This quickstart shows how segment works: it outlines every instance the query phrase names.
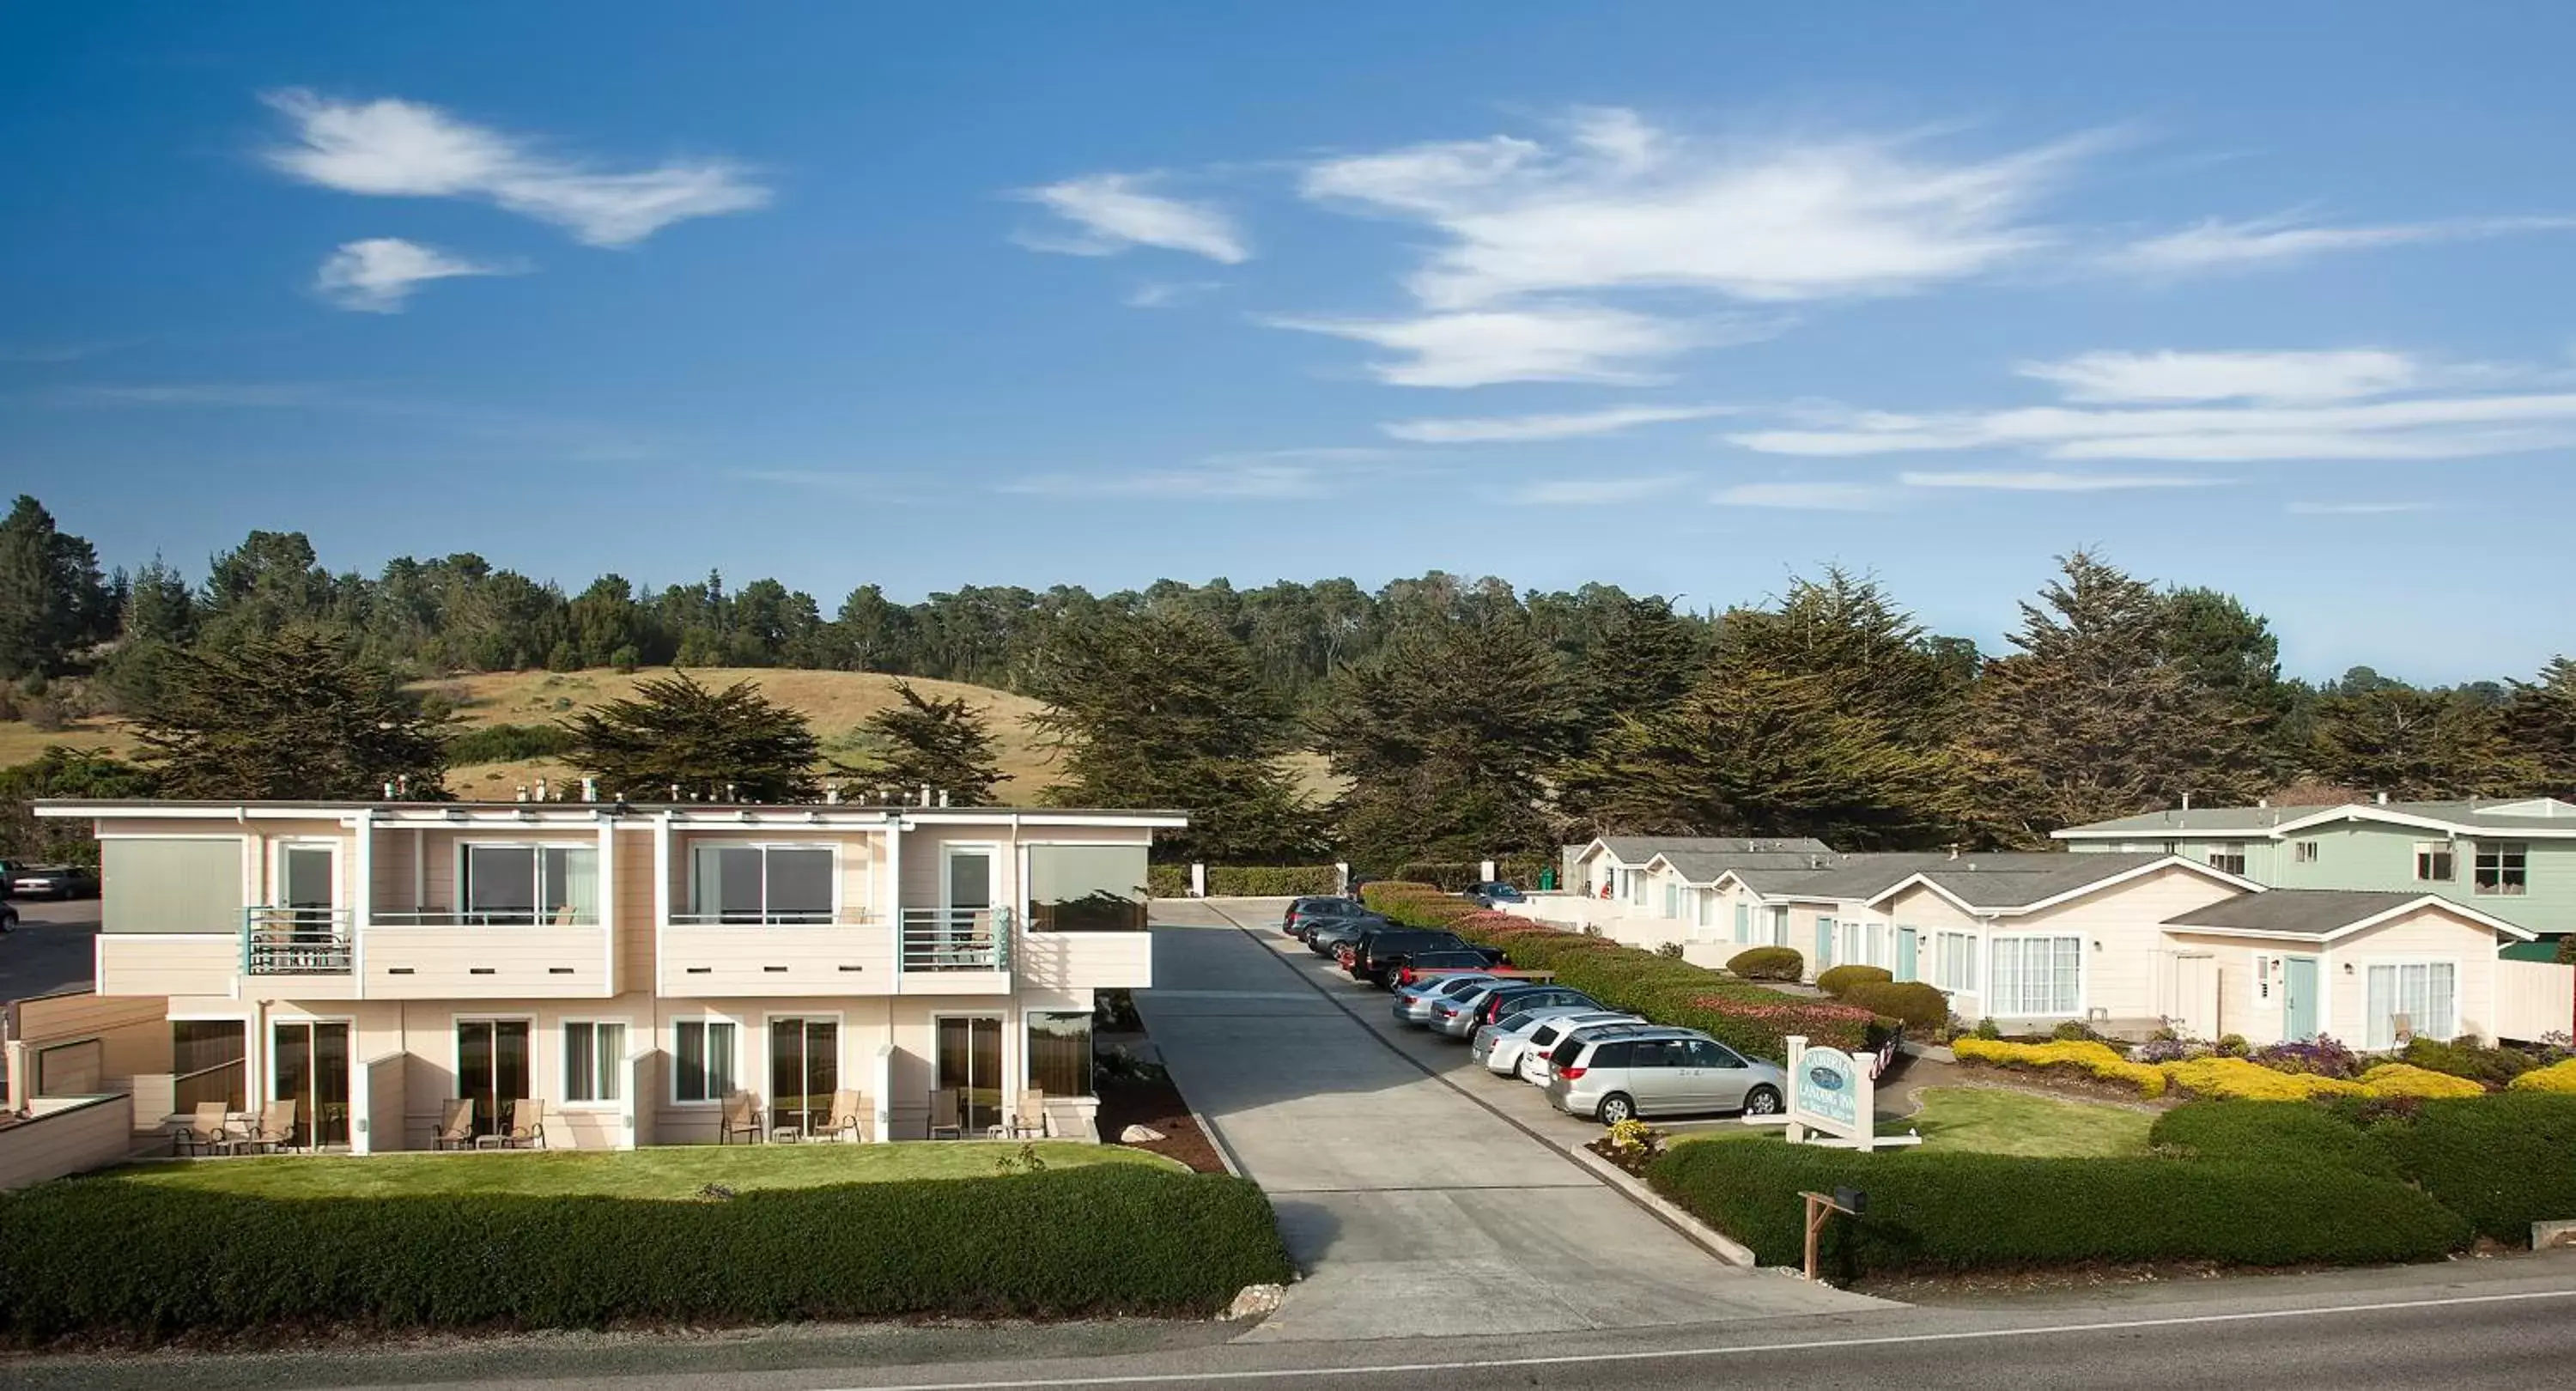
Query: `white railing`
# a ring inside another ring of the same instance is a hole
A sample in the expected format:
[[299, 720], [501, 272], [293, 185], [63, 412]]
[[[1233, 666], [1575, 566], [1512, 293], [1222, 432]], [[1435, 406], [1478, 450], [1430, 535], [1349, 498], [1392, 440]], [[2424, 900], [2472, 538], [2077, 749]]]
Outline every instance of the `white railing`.
[[597, 927], [602, 921], [597, 907], [577, 908], [568, 905], [545, 910], [523, 907], [448, 909], [374, 910], [370, 916], [370, 926], [473, 927]]
[[972, 971], [989, 972], [1008, 969], [1009, 913], [990, 909], [907, 908], [901, 911], [898, 950], [898, 969], [904, 972]]

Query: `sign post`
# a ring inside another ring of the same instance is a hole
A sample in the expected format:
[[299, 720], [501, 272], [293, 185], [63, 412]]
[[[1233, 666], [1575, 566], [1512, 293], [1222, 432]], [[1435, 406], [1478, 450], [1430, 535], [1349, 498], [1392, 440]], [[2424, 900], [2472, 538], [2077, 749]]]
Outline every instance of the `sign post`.
[[1817, 1280], [1820, 1234], [1835, 1212], [1858, 1218], [1865, 1203], [1864, 1195], [1846, 1188], [1833, 1195], [1810, 1191], [1801, 1192], [1806, 1204], [1803, 1277], [1811, 1282]]
[[1788, 1095], [1782, 1116], [1743, 1116], [1744, 1124], [1785, 1124], [1787, 1141], [1870, 1152], [1877, 1148], [1920, 1144], [1919, 1132], [1886, 1137], [1876, 1136], [1874, 1118], [1875, 1070], [1840, 1049], [1809, 1046], [1804, 1036], [1786, 1037]]

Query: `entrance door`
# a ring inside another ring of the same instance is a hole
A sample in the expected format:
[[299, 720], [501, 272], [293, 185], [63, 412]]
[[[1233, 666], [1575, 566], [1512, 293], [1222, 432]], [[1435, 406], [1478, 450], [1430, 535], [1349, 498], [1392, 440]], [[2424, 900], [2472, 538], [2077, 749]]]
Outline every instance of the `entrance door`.
[[1002, 1117], [1002, 1019], [990, 1016], [948, 1016], [937, 1019], [937, 1087], [959, 1091], [965, 1135], [978, 1138]]
[[966, 966], [983, 964], [975, 953], [992, 942], [992, 927], [994, 851], [988, 847], [948, 847], [945, 852], [944, 900], [940, 941], [943, 966]]
[[2309, 1041], [2318, 1035], [2318, 960], [2313, 957], [2285, 957], [2283, 976], [2284, 982], [2285, 1038], [2291, 1041]]
[[827, 1122], [833, 1094], [838, 1085], [838, 1020], [829, 1019], [784, 1018], [771, 1020], [771, 1082], [769, 1102], [772, 1126], [792, 1126], [810, 1132]]
[[1911, 982], [1919, 979], [1918, 968], [1919, 935], [1916, 929], [1909, 927], [1900, 927], [1898, 931], [1895, 979], [1901, 982]]
[[286, 845], [280, 848], [279, 897], [282, 905], [290, 910], [291, 940], [298, 945], [313, 946], [328, 942], [333, 935], [333, 912], [335, 905], [335, 849], [329, 845]]
[[513, 1101], [531, 1096], [530, 1047], [530, 1023], [524, 1020], [464, 1020], [457, 1024], [458, 1063], [457, 1096], [474, 1100], [474, 1129], [477, 1136], [502, 1132], [506, 1127], [506, 1106]]
[[349, 1144], [350, 1026], [347, 1022], [281, 1021], [273, 1025], [272, 1098], [298, 1103], [292, 1148]]

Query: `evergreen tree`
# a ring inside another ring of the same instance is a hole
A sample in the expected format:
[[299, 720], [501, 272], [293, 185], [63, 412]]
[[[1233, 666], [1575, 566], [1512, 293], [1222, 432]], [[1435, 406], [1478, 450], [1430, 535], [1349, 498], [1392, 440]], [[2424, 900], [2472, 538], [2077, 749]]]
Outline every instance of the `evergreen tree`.
[[52, 798], [136, 799], [158, 794], [158, 782], [149, 769], [103, 754], [56, 745], [47, 748], [38, 759], [0, 769], [0, 858], [40, 861], [97, 861], [97, 843], [88, 823], [37, 819], [31, 810], [33, 800]]
[[347, 799], [381, 797], [385, 783], [402, 782], [413, 799], [443, 798], [445, 720], [428, 718], [390, 670], [354, 657], [347, 642], [298, 627], [275, 635], [241, 635], [228, 647], [173, 648], [161, 671], [157, 702], [135, 728], [165, 795], [183, 799]]
[[1305, 857], [1317, 849], [1312, 816], [1275, 761], [1288, 749], [1290, 728], [1284, 702], [1260, 682], [1243, 649], [1203, 613], [1156, 606], [1141, 613], [1104, 612], [1064, 626], [1027, 664], [1026, 688], [1049, 706], [1031, 721], [1059, 761], [1060, 781], [1045, 794], [1057, 805], [1187, 810], [1193, 822], [1187, 833], [1158, 843], [1157, 853], [1172, 858], [1238, 863], [1273, 863]]
[[581, 713], [566, 724], [573, 741], [566, 757], [575, 767], [598, 778], [604, 794], [652, 802], [670, 799], [757, 802], [813, 801], [821, 791], [815, 771], [821, 748], [802, 715], [771, 702], [748, 680], [712, 692], [684, 674], [639, 682], [635, 694]]
[[53, 676], [64, 671], [79, 648], [112, 635], [117, 614], [91, 545], [82, 538], [60, 531], [50, 513], [32, 496], [20, 495], [0, 528], [0, 679]]
[[1346, 842], [1367, 865], [1384, 866], [1416, 858], [1462, 859], [1542, 849], [1555, 838], [1542, 771], [1563, 755], [1581, 722], [1557, 657], [1537, 638], [1524, 618], [1496, 614], [1476, 623], [1418, 624], [1398, 631], [1372, 662], [1341, 672], [1312, 728], [1335, 773], [1351, 781], [1337, 808]]
[[1622, 717], [1642, 717], [1665, 709], [1690, 689], [1702, 660], [1701, 632], [1673, 612], [1669, 600], [1659, 597], [1633, 599], [1621, 594], [1614, 619], [1586, 642], [1576, 677], [1588, 727], [1596, 732], [1608, 729]]
[[992, 804], [994, 788], [1003, 778], [995, 752], [995, 740], [987, 721], [964, 696], [933, 700], [922, 695], [907, 681], [898, 680], [893, 686], [902, 703], [874, 713], [863, 726], [882, 741], [884, 750], [864, 774], [908, 791], [924, 786], [947, 793], [954, 805], [976, 806]]
[[2036, 603], [2023, 602], [2021, 627], [2010, 639], [2020, 651], [1992, 662], [1980, 681], [1962, 750], [1975, 791], [1974, 813], [1986, 838], [2039, 846], [2052, 829], [2175, 805], [2188, 793], [2208, 805], [2252, 801], [2267, 786], [2255, 719], [2199, 682], [2171, 657], [2170, 604], [2151, 587], [2086, 552], [2076, 552]]
[[2576, 799], [2576, 662], [2563, 655], [2554, 657], [2532, 683], [2512, 682], [2512, 695], [2502, 714], [2511, 746], [2521, 752], [2533, 762], [2534, 791], [2564, 799]]
[[2384, 684], [2357, 693], [2327, 696], [2315, 705], [2308, 771], [2328, 782], [2410, 801], [2516, 794], [2530, 789], [2543, 778], [2542, 766], [2515, 753], [2499, 710], [2459, 691], [2423, 691], [2402, 684]]

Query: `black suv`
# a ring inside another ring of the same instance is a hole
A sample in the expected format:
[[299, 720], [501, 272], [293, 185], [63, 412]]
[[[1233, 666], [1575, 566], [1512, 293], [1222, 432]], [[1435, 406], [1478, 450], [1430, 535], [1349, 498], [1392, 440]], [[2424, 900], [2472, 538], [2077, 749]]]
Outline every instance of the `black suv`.
[[1499, 962], [1501, 953], [1475, 947], [1449, 931], [1397, 928], [1380, 928], [1357, 939], [1349, 972], [1355, 978], [1383, 987], [1419, 952], [1464, 950], [1480, 952], [1488, 965]]

